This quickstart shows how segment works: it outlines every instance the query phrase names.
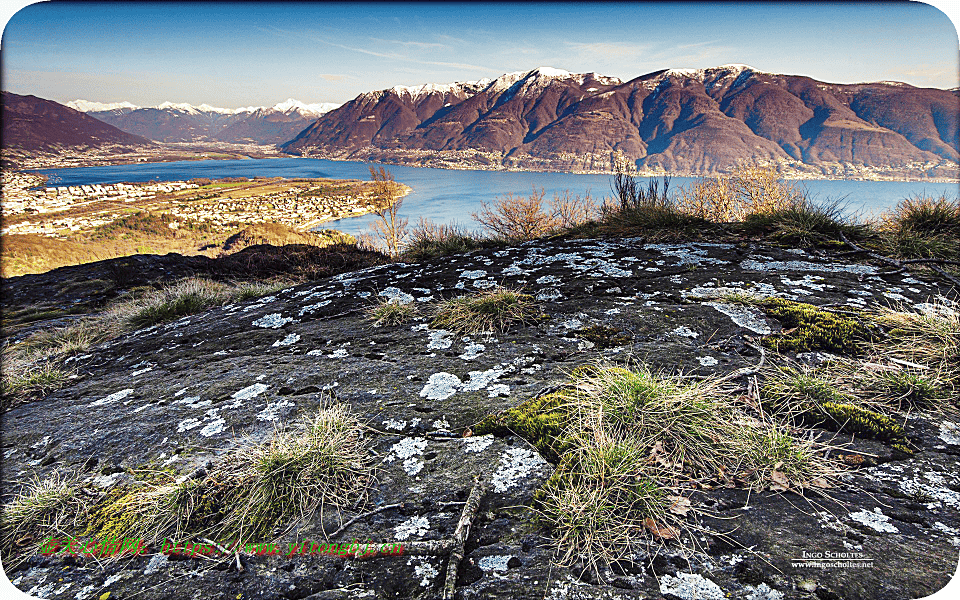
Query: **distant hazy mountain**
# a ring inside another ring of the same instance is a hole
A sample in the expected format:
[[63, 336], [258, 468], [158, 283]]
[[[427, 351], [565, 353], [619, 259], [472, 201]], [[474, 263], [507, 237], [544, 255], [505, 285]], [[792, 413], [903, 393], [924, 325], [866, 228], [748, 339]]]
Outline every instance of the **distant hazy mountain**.
[[894, 81], [848, 85], [822, 83], [808, 77], [763, 73], [745, 65], [727, 65], [710, 69], [657, 71], [625, 82], [593, 73], [579, 74], [544, 67], [476, 82], [400, 87], [365, 93], [323, 116], [282, 148], [288, 152], [340, 158], [370, 159], [413, 164], [460, 163], [466, 166], [498, 166], [553, 169], [610, 169], [616, 160], [626, 159], [642, 168], [693, 174], [706, 174], [729, 169], [739, 160], [779, 160], [803, 171], [835, 173], [851, 166], [860, 169], [917, 169], [917, 165], [940, 166], [926, 173], [956, 176], [959, 147], [960, 100], [956, 91], [915, 87]]
[[29, 95], [25, 96], [2, 91], [3, 116], [3, 149], [20, 150], [28, 152], [47, 151], [70, 148], [99, 147], [114, 145], [134, 146], [155, 145], [150, 140], [128, 133], [76, 110], [53, 101]]
[[272, 107], [248, 107], [237, 109], [225, 109], [203, 104], [195, 106], [189, 104], [165, 102], [155, 107], [140, 107], [127, 102], [107, 104], [82, 100], [70, 101], [68, 105], [127, 132], [164, 142], [219, 141], [243, 143], [274, 144], [289, 140], [326, 112], [339, 105], [329, 103], [308, 105], [293, 99], [289, 99]]

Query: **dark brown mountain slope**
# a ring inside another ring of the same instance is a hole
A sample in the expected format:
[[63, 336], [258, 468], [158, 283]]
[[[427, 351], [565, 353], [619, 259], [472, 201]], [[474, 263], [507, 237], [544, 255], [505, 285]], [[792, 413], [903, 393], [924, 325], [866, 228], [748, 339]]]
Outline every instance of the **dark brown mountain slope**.
[[101, 147], [111, 145], [141, 146], [154, 144], [149, 139], [127, 133], [78, 111], [55, 102], [30, 95], [24, 96], [2, 91], [3, 117], [3, 147], [27, 152], [46, 151], [67, 147]]
[[742, 160], [776, 161], [789, 170], [828, 174], [865, 175], [958, 176], [960, 101], [955, 90], [921, 88], [890, 82], [848, 85], [822, 83], [807, 77], [763, 73], [741, 64], [709, 69], [659, 71], [625, 82], [593, 74], [574, 74], [548, 68], [504, 75], [492, 81], [396, 88], [364, 94], [327, 114], [281, 148], [291, 153], [430, 164], [437, 160], [484, 164], [545, 169], [611, 169], [616, 161], [626, 159], [641, 169], [657, 169], [686, 174], [707, 174], [728, 170]]

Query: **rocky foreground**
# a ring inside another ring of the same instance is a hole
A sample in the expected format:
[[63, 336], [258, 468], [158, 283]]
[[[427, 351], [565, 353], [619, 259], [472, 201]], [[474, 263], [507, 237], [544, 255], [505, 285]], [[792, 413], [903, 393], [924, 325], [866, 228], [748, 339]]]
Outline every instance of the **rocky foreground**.
[[[897, 599], [926, 596], [942, 588], [955, 572], [960, 544], [960, 432], [952, 417], [914, 412], [904, 426], [916, 453], [908, 457], [879, 442], [838, 434], [832, 441], [854, 467], [822, 495], [716, 487], [690, 497], [706, 529], [690, 553], [672, 540], [603, 574], [552, 565], [551, 533], [538, 525], [529, 504], [555, 467], [518, 436], [467, 435], [488, 414], [514, 406], [566, 380], [572, 369], [598, 359], [644, 362], [657, 369], [694, 375], [724, 374], [760, 361], [752, 341], [782, 327], [757, 310], [717, 300], [725, 293], [745, 290], [822, 305], [922, 305], [948, 292], [934, 281], [803, 251], [730, 244], [649, 244], [639, 238], [610, 241], [542, 241], [415, 264], [383, 265], [320, 280], [125, 335], [70, 361], [78, 377], [45, 399], [16, 407], [4, 416], [2, 439], [5, 496], [34, 476], [76, 470], [105, 490], [132, 480], [130, 470], [151, 463], [188, 475], [245, 439], [263, 439], [334, 399], [349, 406], [368, 424], [378, 462], [364, 505], [339, 515], [329, 510], [282, 537], [280, 556], [243, 555], [240, 561], [167, 554], [152, 546], [146, 555], [103, 562], [88, 558], [34, 556], [7, 575], [19, 589], [42, 598], [210, 598], [432, 598], [441, 595], [448, 557], [404, 555], [360, 561], [331, 555], [285, 556], [289, 541], [320, 540], [355, 515], [391, 504], [401, 505], [356, 521], [331, 541], [418, 541], [450, 538], [478, 473], [489, 481], [458, 571], [456, 597], [467, 598]], [[425, 307], [437, 300], [497, 286], [521, 287], [535, 295], [543, 318], [500, 334], [461, 336], [430, 328], [427, 314], [402, 325], [374, 328], [363, 311], [380, 296]], [[799, 567], [794, 562], [816, 554], [857, 558], [857, 566]], [[597, 324], [616, 332], [607, 344], [584, 332]]]

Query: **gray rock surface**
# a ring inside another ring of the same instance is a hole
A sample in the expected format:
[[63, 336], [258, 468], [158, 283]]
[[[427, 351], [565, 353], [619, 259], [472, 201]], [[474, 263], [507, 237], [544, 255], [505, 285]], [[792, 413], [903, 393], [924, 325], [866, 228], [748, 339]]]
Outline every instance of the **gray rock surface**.
[[[695, 493], [693, 503], [707, 512], [697, 554], [669, 545], [614, 568], [601, 584], [589, 570], [552, 566], [549, 532], [539, 527], [528, 504], [554, 468], [519, 437], [460, 436], [486, 414], [511, 407], [562, 381], [573, 368], [601, 357], [614, 361], [638, 360], [669, 371], [700, 374], [723, 373], [756, 363], [758, 356], [746, 341], [780, 329], [780, 324], [756, 311], [716, 299], [723, 292], [740, 291], [833, 305], [918, 304], [944, 293], [934, 282], [802, 251], [729, 244], [649, 244], [640, 239], [539, 242], [419, 263], [379, 266], [285, 289], [273, 296], [227, 306], [122, 336], [71, 361], [78, 375], [67, 387], [3, 415], [2, 452], [5, 499], [32, 476], [76, 470], [105, 490], [131, 479], [127, 470], [153, 461], [187, 474], [247, 438], [262, 439], [332, 399], [350, 406], [368, 424], [379, 463], [365, 507], [339, 516], [328, 511], [283, 537], [283, 543], [315, 539], [355, 514], [386, 504], [404, 504], [355, 523], [339, 537], [344, 540], [432, 540], [451, 536], [464, 501], [478, 472], [491, 482], [466, 547], [456, 590], [460, 598], [722, 598], [897, 599], [929, 595], [944, 586], [955, 570], [960, 542], [960, 441], [955, 424], [936, 415], [912, 414], [906, 430], [920, 450], [911, 458], [896, 458], [880, 443], [856, 440], [852, 451], [879, 455], [872, 466], [845, 474], [841, 485], [821, 497], [719, 488]], [[243, 572], [227, 562], [158, 554], [154, 547], [149, 555], [100, 564], [93, 560], [36, 556], [8, 575], [18, 588], [39, 597], [87, 600], [111, 591], [111, 598], [430, 598], [440, 595], [447, 558], [404, 555], [360, 562], [331, 556], [246, 556]], [[426, 310], [432, 301], [499, 285], [523, 288], [536, 295], [545, 319], [501, 333], [464, 336], [429, 328]], [[422, 317], [403, 325], [373, 328], [362, 310], [380, 297], [394, 297], [424, 309]], [[860, 554], [866, 567], [796, 567], [803, 555]], [[593, 324], [614, 328], [630, 342], [601, 349], [577, 333]]]

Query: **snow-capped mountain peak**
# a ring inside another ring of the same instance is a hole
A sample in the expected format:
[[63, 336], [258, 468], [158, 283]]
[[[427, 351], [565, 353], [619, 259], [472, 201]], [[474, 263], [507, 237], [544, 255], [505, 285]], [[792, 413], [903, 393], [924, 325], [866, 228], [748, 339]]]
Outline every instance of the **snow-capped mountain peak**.
[[104, 103], [77, 99], [66, 103], [67, 106], [81, 112], [97, 112], [128, 109], [135, 110], [141, 107], [126, 101], [114, 103]]

